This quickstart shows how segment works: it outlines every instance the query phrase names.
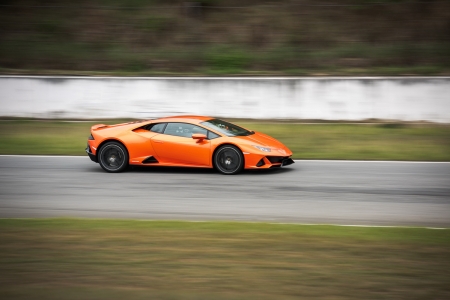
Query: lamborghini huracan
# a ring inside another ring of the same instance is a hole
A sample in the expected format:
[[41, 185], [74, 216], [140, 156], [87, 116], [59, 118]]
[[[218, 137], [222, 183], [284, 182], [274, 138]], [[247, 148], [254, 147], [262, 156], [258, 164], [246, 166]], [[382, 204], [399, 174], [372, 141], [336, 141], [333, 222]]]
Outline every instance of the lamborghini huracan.
[[106, 172], [122, 172], [130, 165], [151, 166], [167, 166], [213, 168], [224, 174], [236, 174], [245, 169], [264, 169], [281, 167], [295, 163], [291, 158], [292, 153], [284, 144], [269, 136], [261, 133], [248, 130], [228, 122], [214, 118], [202, 116], [175, 116], [163, 118], [112, 125], [99, 124], [91, 127], [91, 134], [88, 139], [86, 151], [92, 161], [98, 163]]

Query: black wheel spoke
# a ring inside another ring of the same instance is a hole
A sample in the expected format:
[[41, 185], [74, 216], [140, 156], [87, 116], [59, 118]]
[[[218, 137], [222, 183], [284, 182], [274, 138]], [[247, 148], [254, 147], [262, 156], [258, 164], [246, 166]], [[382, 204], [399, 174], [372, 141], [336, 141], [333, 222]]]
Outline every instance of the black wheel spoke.
[[229, 174], [233, 174], [239, 171], [242, 167], [242, 159], [240, 154], [239, 156], [239, 150], [234, 147], [230, 146], [226, 146], [220, 149], [219, 149], [216, 155], [216, 165], [222, 173]]
[[113, 149], [108, 149], [105, 153], [103, 157], [107, 165], [114, 168], [119, 166], [122, 164], [123, 158], [120, 152], [116, 149], [112, 148]]
[[100, 151], [99, 158], [100, 163], [104, 169], [110, 172], [118, 172], [122, 170], [127, 165], [126, 160], [127, 160], [127, 156], [122, 146], [117, 143], [109, 143], [104, 145]]

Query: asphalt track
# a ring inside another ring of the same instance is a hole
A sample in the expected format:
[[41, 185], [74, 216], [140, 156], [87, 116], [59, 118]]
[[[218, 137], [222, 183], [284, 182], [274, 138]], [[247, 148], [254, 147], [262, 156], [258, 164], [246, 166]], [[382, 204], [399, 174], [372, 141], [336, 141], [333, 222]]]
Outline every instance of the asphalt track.
[[140, 167], [118, 174], [108, 174], [86, 157], [0, 156], [0, 217], [80, 217], [187, 220], [228, 220], [324, 224], [450, 227], [450, 163], [365, 162], [355, 161], [298, 161], [293, 165], [278, 170], [260, 171], [247, 171], [237, 176], [226, 176], [207, 169]]

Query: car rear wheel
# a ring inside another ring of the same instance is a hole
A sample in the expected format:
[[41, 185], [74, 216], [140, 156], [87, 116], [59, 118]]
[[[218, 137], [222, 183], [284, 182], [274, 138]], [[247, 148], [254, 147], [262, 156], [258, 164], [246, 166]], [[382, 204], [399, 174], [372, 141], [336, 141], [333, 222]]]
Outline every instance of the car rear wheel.
[[128, 164], [128, 155], [127, 151], [123, 145], [117, 142], [108, 142], [103, 145], [100, 149], [98, 153], [98, 161], [100, 165], [105, 171], [113, 173], [117, 172], [121, 172], [127, 168]]
[[229, 145], [224, 145], [219, 148], [215, 153], [214, 158], [214, 164], [217, 170], [224, 174], [229, 175], [236, 174], [242, 171], [244, 164], [244, 158], [242, 152], [237, 147]]

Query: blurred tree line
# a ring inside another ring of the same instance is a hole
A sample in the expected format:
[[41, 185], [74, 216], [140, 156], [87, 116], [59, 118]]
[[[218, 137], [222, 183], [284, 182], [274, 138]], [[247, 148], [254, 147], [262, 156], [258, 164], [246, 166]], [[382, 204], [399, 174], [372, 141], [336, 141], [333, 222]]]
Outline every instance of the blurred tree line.
[[88, 0], [71, 1], [65, 0], [0, 0], [0, 72], [8, 73], [78, 72], [140, 74], [291, 74], [298, 75], [321, 74], [345, 75], [350, 74], [420, 74], [450, 74], [450, 0], [280, 0], [267, 1], [247, 0], [205, 0], [193, 1], [171, 0]]

